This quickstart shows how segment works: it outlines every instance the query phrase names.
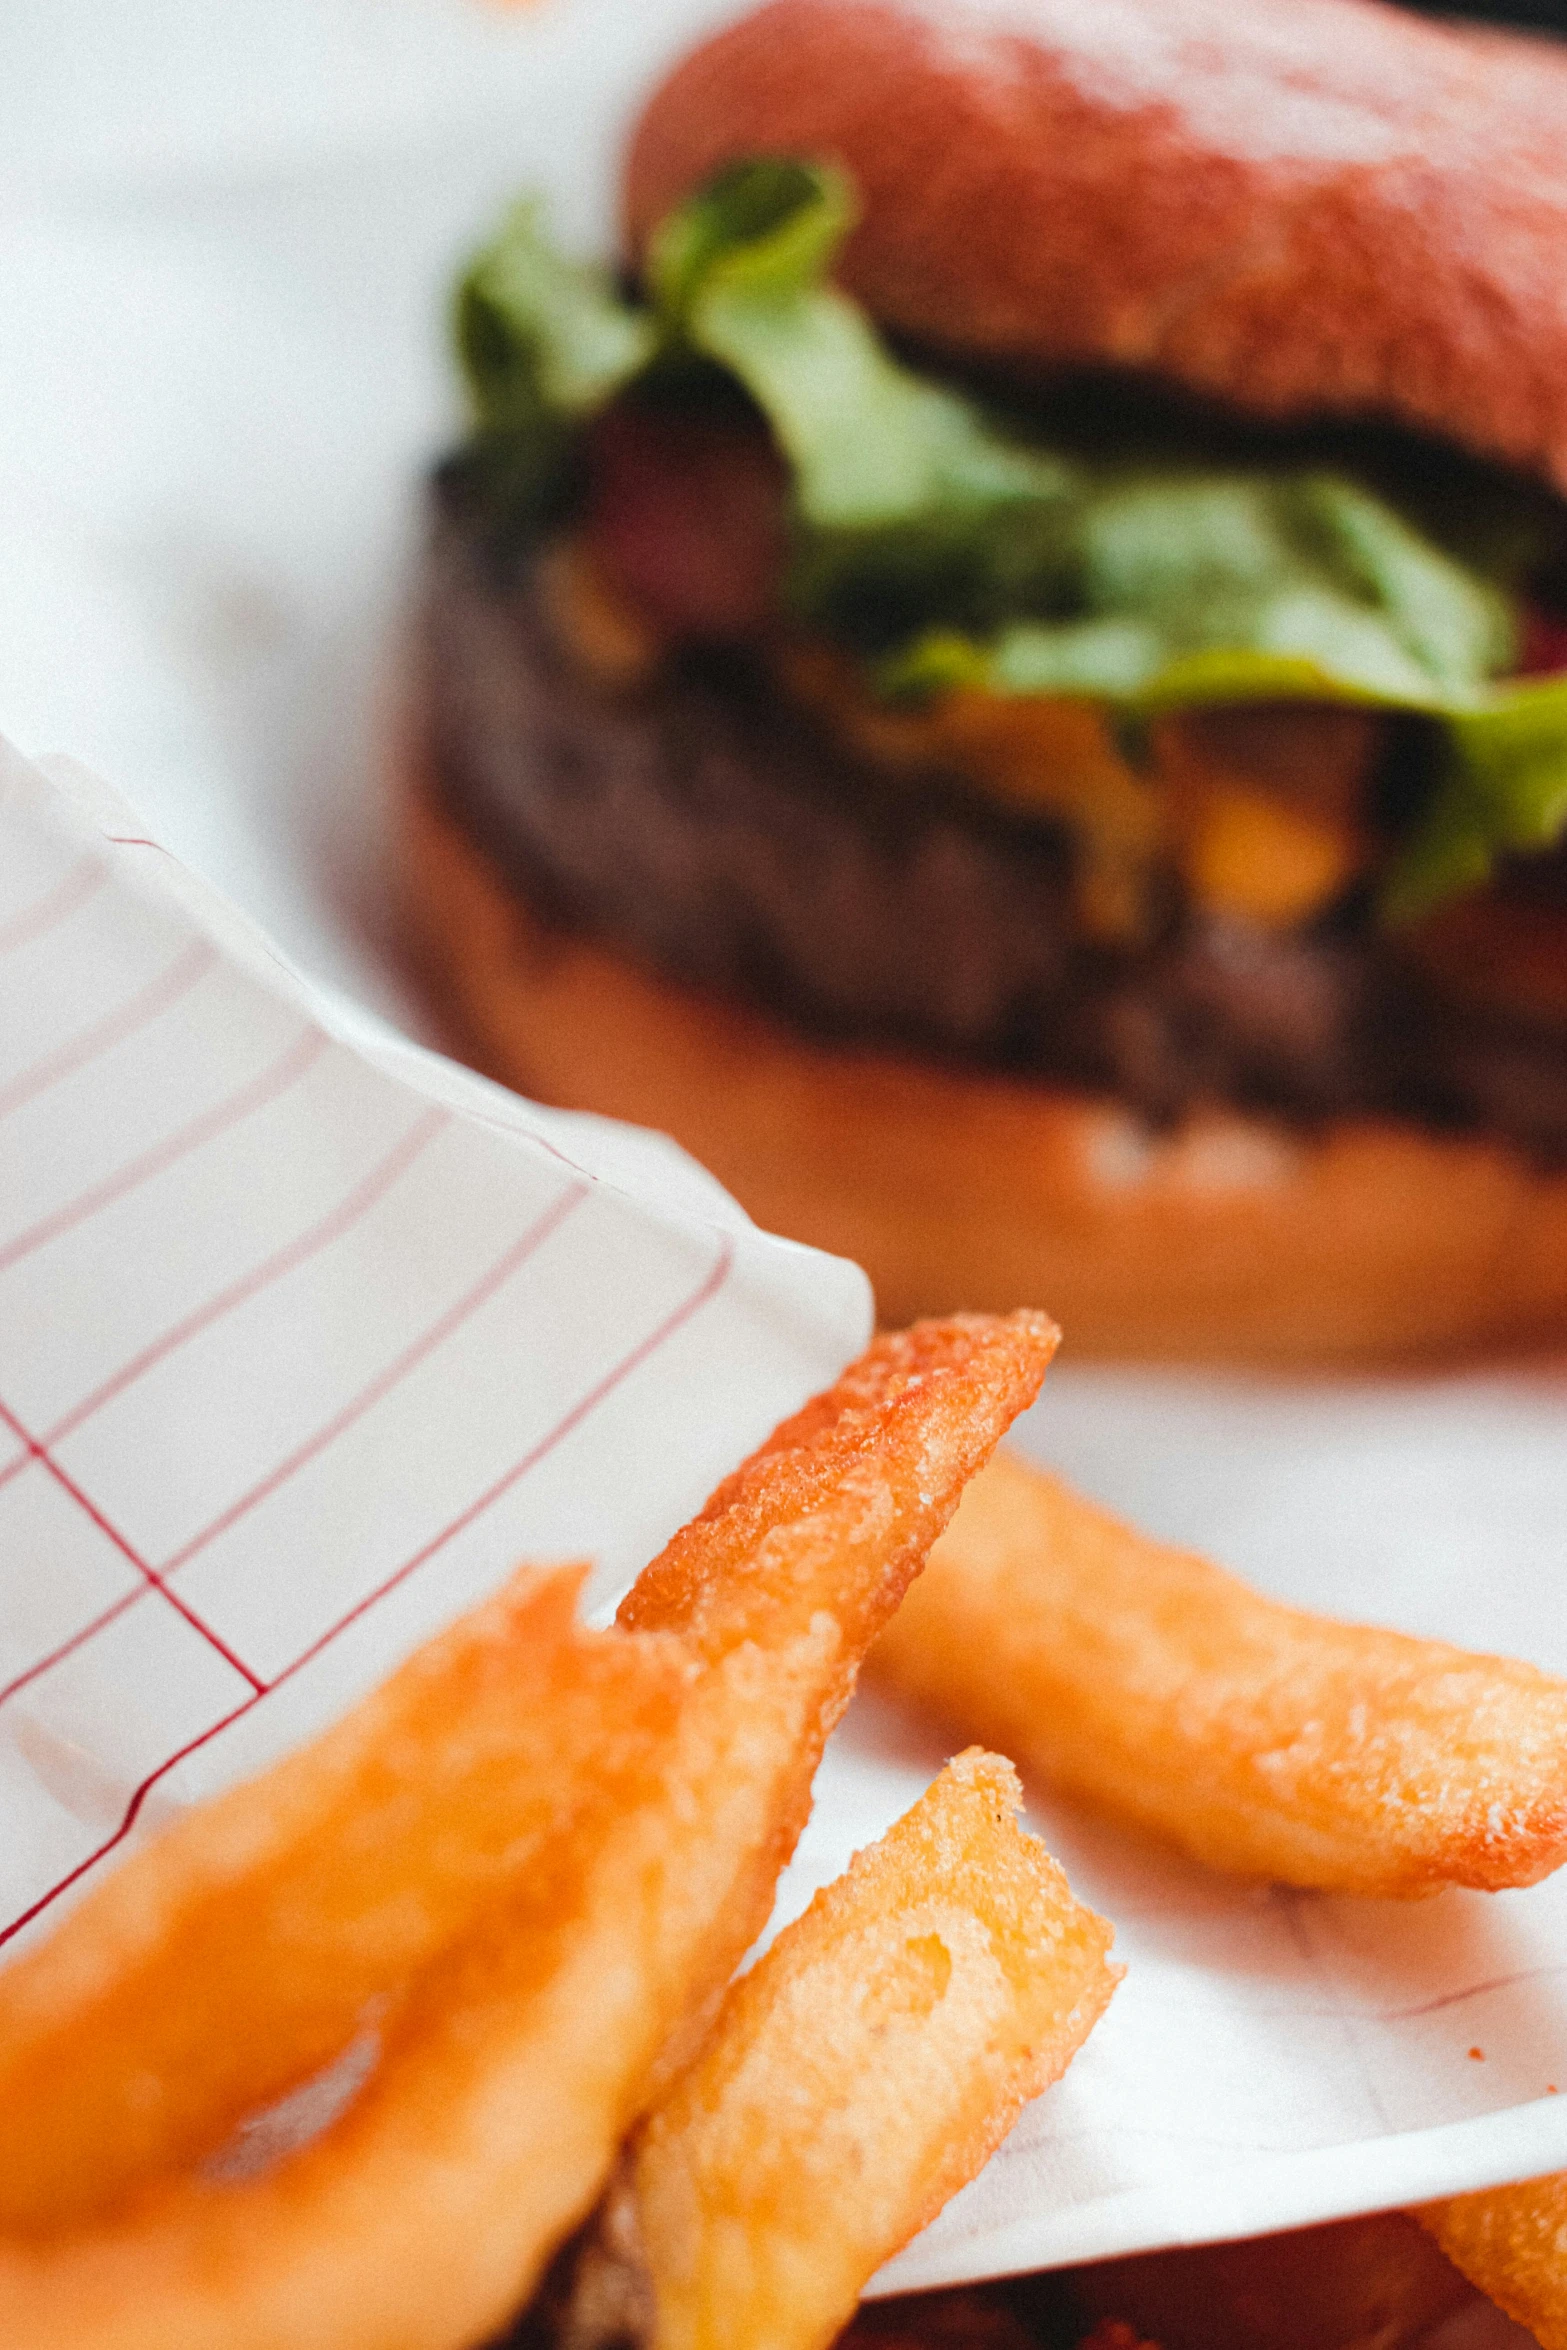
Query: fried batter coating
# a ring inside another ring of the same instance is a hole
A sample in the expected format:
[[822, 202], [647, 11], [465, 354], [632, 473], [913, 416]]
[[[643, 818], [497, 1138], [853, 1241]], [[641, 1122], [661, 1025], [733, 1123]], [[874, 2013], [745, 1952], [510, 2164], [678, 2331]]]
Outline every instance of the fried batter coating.
[[1534, 1884], [1567, 1858], [1567, 1686], [1530, 1666], [1388, 1631], [1336, 1622], [1262, 1597], [1206, 1561], [1145, 1537], [1012, 1456], [1001, 1456], [977, 1482], [870, 1662], [876, 1679], [931, 1707], [961, 1732], [1013, 1753], [1024, 1770], [1176, 1843], [1209, 1866], [1337, 1892], [1408, 1897], [1455, 1885], [1492, 1889]]
[[[777, 1873], [793, 1848], [826, 1732], [848, 1699], [859, 1661], [975, 1469], [1039, 1385], [1056, 1336], [1042, 1316], [963, 1320], [880, 1342], [837, 1388], [795, 1417], [717, 1494], [688, 1540], [678, 1536], [622, 1610], [632, 1627], [588, 1635], [560, 1616], [562, 1654], [651, 1660], [652, 1699], [621, 1709], [619, 1688], [586, 1710], [587, 1751], [619, 1758], [563, 1808], [529, 1781], [561, 1770], [520, 1688], [511, 1711], [518, 1818], [548, 1822], [478, 1897], [461, 1867], [461, 1931], [398, 1944], [399, 1976], [385, 1987], [380, 2061], [354, 2102], [312, 2142], [256, 2178], [226, 2182], [188, 2170], [159, 2176], [142, 2145], [116, 2156], [129, 2199], [0, 2241], [0, 2337], [10, 2350], [377, 2350], [457, 2350], [492, 2333], [529, 2294], [549, 2253], [597, 2198], [622, 2139], [699, 2033], [770, 1907]], [[264, 1853], [277, 1785], [330, 1828], [338, 1791], [355, 1789], [351, 1721], [130, 1861], [104, 1891], [110, 1922], [151, 1904], [144, 1932], [101, 1936], [88, 1903], [63, 1928], [48, 1985], [93, 1984], [115, 2018], [123, 1969], [174, 1989], [164, 1965], [165, 1922], [197, 1918], [232, 1816], [250, 1823]], [[441, 1878], [442, 1829], [484, 1854], [488, 1829], [463, 1811], [494, 1796], [486, 1771], [470, 1786], [459, 1769], [426, 1821], [427, 1841], [400, 1858], [396, 1807], [379, 1815], [358, 1889], [345, 1879], [338, 1938], [325, 1937], [320, 2000], [358, 2018], [364, 1972], [353, 1923], [376, 1916], [385, 1870], [413, 1902]], [[191, 2136], [232, 2099], [240, 2065], [209, 2018], [189, 2054], [220, 2086], [178, 2100]], [[302, 1830], [277, 1854], [278, 1886], [315, 1885], [331, 1911], [337, 1858]], [[267, 1927], [266, 1870], [229, 1869], [242, 1920]], [[164, 2062], [160, 2020], [128, 2001], [120, 2063], [142, 2046]], [[52, 2089], [37, 2069], [6, 2127], [25, 2142]], [[276, 2028], [258, 1987], [245, 2028], [287, 2041], [296, 2013], [286, 1996]], [[283, 2060], [267, 2047], [253, 2062], [270, 2078]], [[248, 1962], [262, 1983], [266, 1936]]]
[[7, 1969], [0, 2009], [0, 2107], [16, 2125], [0, 2132], [0, 2226], [25, 2233], [86, 2219], [143, 2182], [217, 2149], [239, 2121], [329, 2063], [353, 2037], [372, 2002], [396, 1994], [495, 1904], [545, 1849], [597, 1803], [621, 1798], [655, 1741], [668, 1738], [693, 1668], [675, 1640], [612, 1640], [582, 1630], [574, 1613], [584, 1569], [521, 1570], [504, 1592], [434, 1639], [328, 1732], [259, 1777], [194, 1810], [104, 1880], [47, 1941]]
[[1415, 2214], [1456, 2268], [1518, 2323], [1532, 2332], [1544, 2350], [1567, 2350], [1567, 2176], [1566, 2172], [1458, 2197], [1425, 2207]]
[[825, 1890], [729, 1993], [710, 2041], [647, 2125], [632, 2172], [639, 2233], [656, 2309], [653, 2350], [824, 2350], [848, 2319], [866, 2280], [981, 2167], [1029, 2099], [1060, 2075], [1105, 2007], [1121, 1971], [1107, 1962], [1110, 1928], [1075, 1900], [1057, 1864], [1013, 1819], [1021, 1794], [1011, 1764], [973, 1749], [951, 1764], [910, 1812]]

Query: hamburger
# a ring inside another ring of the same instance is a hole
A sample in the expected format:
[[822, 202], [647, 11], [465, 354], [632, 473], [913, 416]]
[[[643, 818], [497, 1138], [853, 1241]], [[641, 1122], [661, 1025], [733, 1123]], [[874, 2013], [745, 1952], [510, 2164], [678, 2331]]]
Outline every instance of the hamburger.
[[885, 1317], [1044, 1300], [1089, 1349], [1323, 1360], [1560, 1336], [1567, 1310], [1567, 55], [1533, 36], [1420, 21], [1369, 0], [1106, 0], [775, 0], [698, 48], [652, 96], [629, 144], [619, 275], [562, 259], [533, 206], [516, 209], [462, 278], [455, 319], [473, 426], [435, 475], [405, 751], [401, 875], [411, 930], [469, 1058], [538, 1097], [663, 1127], [705, 1162], [761, 1222], [864, 1262]]

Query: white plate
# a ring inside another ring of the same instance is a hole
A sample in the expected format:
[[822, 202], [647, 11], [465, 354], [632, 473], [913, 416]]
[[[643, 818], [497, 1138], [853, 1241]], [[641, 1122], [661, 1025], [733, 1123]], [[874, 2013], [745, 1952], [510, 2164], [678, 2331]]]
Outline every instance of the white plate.
[[[607, 233], [609, 159], [638, 85], [724, 0], [558, 0], [530, 14], [452, 0], [275, 0], [269, 9], [214, 10], [193, 0], [59, 0], [0, 20], [0, 728], [31, 750], [67, 748], [106, 772], [168, 839], [321, 973], [417, 1028], [418, 1015], [378, 934], [375, 740], [396, 667], [385, 658], [416, 542], [418, 475], [456, 416], [441, 326], [451, 265], [517, 184], [544, 184], [574, 241]], [[1239, 1889], [1123, 1841], [1061, 1807], [1037, 1815], [1081, 1891], [1115, 1919], [1130, 1976], [1088, 2049], [985, 2173], [891, 2269], [888, 2282], [925, 2283], [1301, 2222], [1567, 2165], [1567, 1899], [1554, 1887], [1493, 1899], [1454, 1895], [1411, 1909]], [[1309, 1385], [1073, 1371], [1068, 1352], [1025, 1436], [1096, 1494], [1293, 1597], [1567, 1667], [1567, 1380], [1559, 1369]], [[864, 1703], [837, 1744], [784, 1903], [792, 1907], [910, 1799], [941, 1758], [921, 1730]]]

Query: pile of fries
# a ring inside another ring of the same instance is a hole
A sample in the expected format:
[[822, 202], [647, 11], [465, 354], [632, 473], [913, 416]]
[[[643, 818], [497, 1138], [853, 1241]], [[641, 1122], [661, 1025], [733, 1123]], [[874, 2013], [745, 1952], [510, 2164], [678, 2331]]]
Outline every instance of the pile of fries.
[[[1567, 1687], [1525, 1666], [1316, 1619], [1263, 1601], [1213, 1567], [1147, 1541], [994, 1448], [1037, 1391], [1058, 1336], [1043, 1315], [958, 1318], [889, 1337], [770, 1438], [642, 1574], [607, 1632], [578, 1623], [579, 1568], [525, 1569], [314, 1744], [166, 1829], [5, 1974], [0, 2031], [0, 2344], [29, 2350], [460, 2350], [503, 2334], [565, 2350], [825, 2350], [853, 2320], [854, 2342], [996, 2350], [1092, 2338], [1096, 2349], [1285, 2350], [1304, 2301], [1282, 2261], [1275, 2331], [1256, 2332], [1257, 2282], [1230, 2293], [1214, 2254], [1195, 2303], [1148, 2261], [1059, 2284], [855, 2310], [866, 2280], [982, 2166], [1021, 2108], [1061, 2075], [1112, 1999], [1111, 1935], [1017, 1818], [1020, 1767], [1220, 1867], [1357, 1894], [1530, 1884], [1567, 1857]], [[1350, 2230], [1357, 2252], [1305, 2259], [1324, 2316], [1312, 2341], [1409, 2343], [1473, 2281], [1549, 2345], [1567, 2350], [1567, 2182], [1541, 2182]], [[917, 1804], [737, 1980], [809, 1810], [815, 1766], [868, 1656], [873, 1675], [971, 1740]], [[314, 2080], [325, 2125], [255, 2161], [256, 2122]]]

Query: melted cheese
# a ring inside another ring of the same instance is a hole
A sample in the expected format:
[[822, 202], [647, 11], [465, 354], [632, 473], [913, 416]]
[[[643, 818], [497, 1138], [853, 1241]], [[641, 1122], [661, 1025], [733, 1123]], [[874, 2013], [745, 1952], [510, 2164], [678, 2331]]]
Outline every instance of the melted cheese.
[[917, 708], [889, 706], [872, 697], [852, 663], [828, 647], [811, 644], [791, 648], [784, 664], [785, 683], [799, 698], [828, 715], [853, 744], [886, 769], [911, 772], [941, 767], [1002, 802], [1058, 816], [1070, 829], [1079, 847], [1078, 910], [1088, 932], [1113, 940], [1138, 936], [1147, 926], [1152, 885], [1168, 842], [1162, 795], [1130, 765], [1117, 746], [1104, 708], [1086, 701], [996, 696], [961, 688]]

